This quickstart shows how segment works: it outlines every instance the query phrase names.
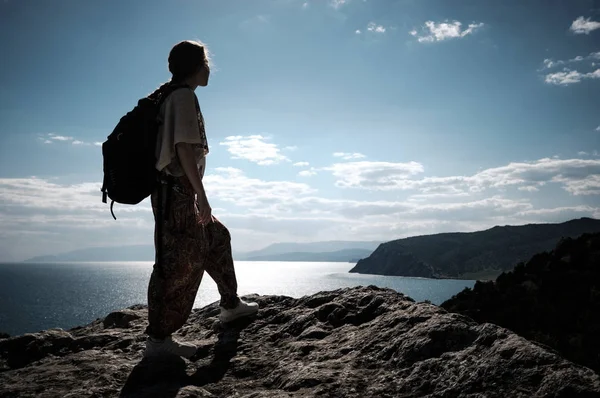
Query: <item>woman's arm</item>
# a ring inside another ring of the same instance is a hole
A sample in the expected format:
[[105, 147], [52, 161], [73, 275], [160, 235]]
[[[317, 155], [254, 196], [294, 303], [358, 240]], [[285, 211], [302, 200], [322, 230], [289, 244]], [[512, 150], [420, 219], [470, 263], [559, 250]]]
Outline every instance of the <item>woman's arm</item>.
[[198, 205], [200, 213], [201, 222], [207, 223], [211, 221], [211, 211], [199, 171], [196, 163], [194, 151], [191, 144], [182, 142], [176, 144], [176, 151], [181, 165], [185, 174], [189, 180], [194, 190], [198, 196]]

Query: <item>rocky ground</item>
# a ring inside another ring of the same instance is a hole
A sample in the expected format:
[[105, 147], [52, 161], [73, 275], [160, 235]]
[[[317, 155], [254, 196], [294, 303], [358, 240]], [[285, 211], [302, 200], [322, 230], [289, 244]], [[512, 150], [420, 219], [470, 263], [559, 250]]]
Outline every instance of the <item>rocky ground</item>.
[[571, 363], [549, 349], [492, 324], [479, 324], [463, 315], [447, 312], [434, 304], [418, 303], [394, 291], [370, 286], [324, 292], [298, 299], [280, 296], [251, 296], [262, 308], [257, 317], [225, 326], [217, 322], [218, 308], [215, 304], [195, 310], [178, 337], [183, 340], [196, 342], [200, 347], [197, 357], [190, 361], [177, 358], [142, 360], [147, 310], [139, 305], [113, 313], [88, 325], [67, 331], [52, 330], [0, 340], [0, 397], [317, 397], [565, 397], [600, 397], [600, 377], [590, 369]]

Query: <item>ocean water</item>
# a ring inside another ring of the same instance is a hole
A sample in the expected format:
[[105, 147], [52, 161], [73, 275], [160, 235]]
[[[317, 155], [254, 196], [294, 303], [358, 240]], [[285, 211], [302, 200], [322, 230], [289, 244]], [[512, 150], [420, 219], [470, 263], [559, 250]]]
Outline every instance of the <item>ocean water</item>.
[[[147, 286], [152, 269], [153, 262], [79, 262], [72, 263], [32, 264], [26, 263], [0, 264], [0, 331], [15, 335], [57, 327], [65, 329], [86, 324], [113, 311], [135, 304], [146, 303]], [[305, 262], [261, 262], [237, 261], [236, 268], [240, 295], [255, 293], [264, 294], [285, 295], [298, 298], [321, 291], [338, 289], [344, 287], [373, 285], [392, 288], [409, 296], [418, 301], [429, 300], [438, 305], [466, 287], [473, 287], [475, 281], [455, 280], [441, 280], [356, 274], [347, 273], [355, 265], [351, 263]], [[202, 307], [219, 299], [216, 285], [206, 273], [195, 301], [195, 307]]]

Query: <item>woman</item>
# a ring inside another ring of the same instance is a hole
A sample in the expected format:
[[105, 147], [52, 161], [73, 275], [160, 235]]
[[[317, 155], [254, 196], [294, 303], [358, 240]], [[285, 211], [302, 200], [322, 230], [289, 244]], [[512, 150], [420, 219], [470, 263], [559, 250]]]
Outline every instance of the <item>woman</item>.
[[220, 321], [229, 322], [239, 317], [253, 314], [258, 311], [258, 304], [243, 302], [237, 295], [237, 284], [230, 244], [230, 234], [226, 227], [212, 215], [202, 180], [209, 150], [206, 138], [203, 119], [194, 90], [199, 86], [207, 86], [210, 72], [208, 53], [202, 43], [191, 41], [182, 41], [173, 47], [169, 55], [169, 69], [173, 76], [170, 82], [162, 87], [172, 84], [179, 86], [162, 102], [158, 119], [160, 124], [156, 148], [157, 162], [156, 167], [161, 173], [161, 183], [151, 197], [153, 211], [155, 219], [155, 235], [156, 259], [148, 290], [148, 312], [149, 324], [146, 330], [148, 337], [144, 356], [175, 354], [189, 359], [197, 351], [194, 345], [173, 340], [171, 336], [188, 320], [204, 271], [216, 282], [220, 295]]

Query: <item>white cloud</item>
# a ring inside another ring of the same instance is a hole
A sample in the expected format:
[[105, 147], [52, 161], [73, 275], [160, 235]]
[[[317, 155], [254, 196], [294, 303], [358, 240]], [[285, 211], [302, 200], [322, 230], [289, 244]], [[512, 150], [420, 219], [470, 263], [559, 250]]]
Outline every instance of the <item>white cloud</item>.
[[600, 124], [595, 130], [595, 131], [599, 131], [600, 133]]
[[566, 68], [561, 72], [552, 73], [545, 75], [545, 82], [549, 84], [558, 85], [566, 85], [578, 83], [585, 79], [600, 79], [600, 69], [596, 69], [595, 71], [586, 73], [582, 73], [575, 70], [570, 70]]
[[295, 151], [299, 148], [296, 146], [287, 146], [283, 148], [283, 150], [288, 151]]
[[355, 32], [355, 34], [361, 34], [361, 30], [357, 29]]
[[584, 18], [582, 15], [575, 20], [571, 23], [570, 30], [576, 34], [588, 34], [593, 31], [600, 28], [600, 22], [592, 21], [591, 18]]
[[88, 146], [92, 145], [92, 143], [86, 142], [79, 140], [75, 140], [71, 142], [73, 145]]
[[267, 181], [248, 177], [239, 169], [229, 167], [227, 168], [216, 168], [213, 173], [207, 175], [203, 181], [204, 181], [209, 198], [214, 196], [225, 202], [239, 206], [258, 209], [260, 211], [267, 211], [269, 206], [274, 203], [285, 202], [293, 198], [303, 196], [317, 191], [306, 184], [287, 181]]
[[564, 184], [564, 189], [573, 195], [577, 196], [586, 195], [600, 195], [600, 174], [596, 174], [594, 175], [589, 175], [583, 178], [576, 179], [572, 179], [561, 175], [558, 175], [552, 178], [552, 181], [562, 183]]
[[583, 156], [588, 156], [589, 154], [590, 153], [583, 151], [581, 151], [577, 153], [578, 155]]
[[582, 205], [578, 206], [567, 206], [551, 208], [545, 208], [531, 209], [516, 213], [515, 216], [524, 220], [528, 219], [534, 222], [563, 222], [571, 219], [585, 217], [600, 218], [600, 208], [589, 206]]
[[571, 186], [578, 185], [580, 181], [586, 180], [592, 176], [600, 173], [600, 161], [596, 160], [572, 159], [556, 159], [545, 158], [531, 162], [511, 163], [506, 166], [484, 170], [466, 179], [466, 185], [477, 190], [510, 186], [542, 186], [551, 182], [562, 183], [565, 190], [575, 195], [594, 194], [584, 188], [577, 190], [572, 189]]
[[83, 146], [89, 146], [93, 145], [97, 146], [101, 146], [103, 142], [95, 142], [93, 143], [77, 139], [71, 136], [58, 135], [54, 133], [49, 133], [45, 135], [38, 135], [38, 139], [45, 144], [51, 144], [55, 142], [59, 142], [66, 143], [70, 142], [72, 145]]
[[349, 2], [349, 0], [330, 0], [330, 4], [333, 8], [338, 9], [343, 6]]
[[442, 193], [444, 192], [436, 193], [432, 193], [418, 194], [412, 195], [407, 198], [407, 201], [412, 202], [425, 202], [435, 200], [443, 199], [445, 200], [462, 198], [469, 197], [470, 193], [468, 192], [457, 190], [459, 192], [453, 193]]
[[309, 177], [317, 174], [317, 172], [312, 169], [310, 170], [304, 170], [299, 172], [298, 175], [304, 177]]
[[322, 169], [331, 171], [334, 176], [337, 177], [336, 186], [346, 188], [357, 188], [379, 190], [384, 190], [397, 189], [411, 176], [423, 172], [423, 166], [419, 163], [415, 162], [403, 163], [379, 162], [359, 161], [357, 162], [337, 163]]
[[523, 187], [519, 187], [518, 190], [523, 191], [532, 192], [536, 192], [540, 189], [534, 186], [521, 186]]
[[[133, 244], [139, 243], [136, 238], [147, 235], [148, 228], [152, 228], [150, 205], [146, 202], [137, 206], [115, 205], [114, 210], [119, 220], [113, 221], [108, 205], [101, 202], [100, 182], [72, 184], [59, 184], [50, 180], [31, 177], [33, 178], [0, 179], [0, 202], [4, 205], [0, 206], [0, 235], [4, 235], [8, 242], [18, 240], [20, 235], [32, 231], [47, 236], [44, 244], [34, 247], [28, 242], [20, 250], [30, 253], [40, 250], [49, 251], [76, 248], [69, 245], [89, 245], [97, 240], [88, 238], [92, 235], [104, 243], [122, 244], [124, 237]], [[117, 239], [112, 234], [127, 230], [126, 234]], [[11, 248], [0, 248], [0, 252]]]
[[376, 23], [372, 22], [370, 22], [367, 26], [367, 30], [371, 32], [380, 33], [385, 33], [386, 29], [386, 28], [381, 25], [377, 25]]
[[539, 70], [550, 69], [559, 66], [575, 63], [583, 62], [587, 61], [600, 60], [600, 51], [596, 52], [592, 52], [585, 56], [577, 56], [573, 58], [565, 60], [555, 60], [547, 58], [543, 60], [543, 67]]
[[234, 159], [243, 159], [262, 165], [271, 165], [279, 163], [283, 161], [290, 161], [287, 157], [281, 154], [279, 149], [276, 144], [267, 142], [269, 139], [260, 135], [251, 135], [249, 136], [230, 136], [225, 138], [225, 141], [220, 143], [220, 145], [226, 146], [228, 151], [232, 154]]
[[73, 137], [67, 136], [57, 135], [53, 133], [50, 133], [46, 136], [50, 137], [47, 139], [57, 141], [69, 141], [73, 140]]
[[297, 162], [293, 164], [293, 166], [298, 167], [302, 167], [309, 166], [309, 162], [304, 162], [304, 161], [302, 162]]
[[553, 59], [544, 59], [543, 62], [543, 68], [541, 69], [549, 69], [558, 65], [561, 65], [565, 63], [565, 61], [560, 61], [562, 60], [556, 61], [551, 60]]
[[6, 207], [17, 206], [27, 208], [58, 211], [62, 214], [74, 214], [79, 211], [97, 213], [90, 216], [89, 221], [94, 220], [98, 213], [106, 210], [106, 204], [101, 202], [101, 183], [59, 184], [48, 179], [32, 177], [30, 178], [0, 179], [0, 197], [1, 201]]
[[487, 169], [470, 176], [426, 177], [419, 179], [412, 178], [424, 171], [423, 166], [418, 162], [400, 163], [372, 162], [365, 161], [359, 162], [338, 163], [323, 169], [330, 171], [337, 179], [335, 184], [339, 187], [379, 191], [392, 190], [416, 190], [423, 194], [433, 194], [446, 193], [454, 196], [463, 192], [480, 193], [490, 188], [499, 189], [510, 187], [540, 187], [550, 183], [559, 183], [565, 190], [573, 195], [590, 195], [597, 194], [596, 187], [596, 175], [600, 175], [600, 160], [586, 159], [567, 159], [546, 158], [531, 162], [510, 163], [506, 166]]
[[420, 36], [417, 30], [412, 30], [408, 33], [416, 38], [420, 42], [432, 42], [448, 40], [448, 39], [461, 38], [473, 33], [485, 25], [482, 23], [472, 23], [468, 25], [467, 29], [462, 30], [462, 23], [458, 21], [437, 23], [433, 21], [426, 21], [424, 25], [421, 29], [423, 33]]
[[575, 83], [579, 83], [582, 79], [582, 74], [577, 71], [567, 70], [566, 71], [547, 74], [545, 78], [545, 82], [549, 84], [560, 85], [566, 85]]
[[344, 159], [345, 160], [358, 159], [365, 158], [366, 156], [360, 153], [352, 153], [340, 152], [336, 152], [332, 154], [334, 155], [332, 156], [337, 157]]

